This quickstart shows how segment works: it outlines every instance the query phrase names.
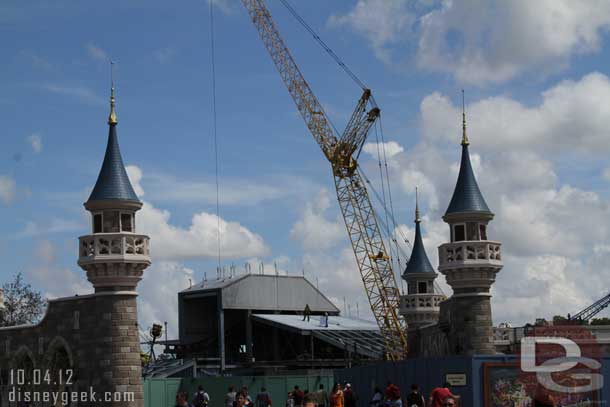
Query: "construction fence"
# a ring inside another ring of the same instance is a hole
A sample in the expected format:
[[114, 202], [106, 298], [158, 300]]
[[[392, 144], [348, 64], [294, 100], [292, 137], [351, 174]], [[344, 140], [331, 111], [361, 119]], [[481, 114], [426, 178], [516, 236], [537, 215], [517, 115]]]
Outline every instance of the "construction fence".
[[253, 399], [263, 386], [268, 390], [274, 406], [284, 406], [289, 391], [297, 385], [303, 390], [316, 391], [322, 383], [324, 388], [330, 390], [334, 382], [333, 371], [325, 371], [318, 374], [300, 375], [265, 376], [237, 376], [215, 377], [148, 379], [144, 380], [144, 395], [145, 407], [173, 407], [176, 403], [175, 399], [177, 392], [188, 392], [190, 402], [200, 384], [210, 396], [210, 407], [224, 407], [224, 399], [228, 389], [232, 384], [238, 392], [243, 386], [247, 386], [249, 392]]

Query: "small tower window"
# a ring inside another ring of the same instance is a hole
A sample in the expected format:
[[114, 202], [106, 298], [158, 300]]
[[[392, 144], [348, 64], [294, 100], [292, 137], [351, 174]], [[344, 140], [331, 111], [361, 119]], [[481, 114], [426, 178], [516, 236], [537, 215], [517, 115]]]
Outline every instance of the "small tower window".
[[482, 240], [487, 240], [486, 227], [487, 226], [483, 224], [479, 224], [480, 238]]
[[124, 232], [133, 232], [132, 217], [133, 216], [129, 213], [122, 213], [121, 216], [121, 230]]
[[467, 228], [467, 240], [471, 241], [475, 240], [479, 240], [478, 236], [477, 223], [473, 222], [469, 222], [466, 224]]
[[421, 294], [426, 294], [427, 292], [427, 283], [425, 282], [419, 282], [418, 285], [418, 293]]
[[464, 241], [465, 239], [465, 227], [463, 224], [459, 224], [454, 226], [454, 241]]
[[416, 289], [415, 283], [408, 283], [408, 293], [409, 295], [413, 294], [417, 294]]
[[101, 233], [102, 231], [102, 214], [94, 214], [93, 219], [93, 233]]
[[103, 216], [103, 233], [117, 233], [120, 231], [119, 226], [119, 211], [104, 211]]

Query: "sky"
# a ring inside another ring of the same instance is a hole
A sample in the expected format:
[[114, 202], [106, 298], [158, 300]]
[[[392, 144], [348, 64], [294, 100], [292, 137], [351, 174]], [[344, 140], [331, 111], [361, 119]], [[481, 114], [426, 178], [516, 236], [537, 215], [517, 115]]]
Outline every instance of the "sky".
[[[177, 292], [205, 278], [216, 279], [218, 223], [221, 227], [221, 264], [243, 274], [247, 262], [255, 272], [304, 274], [349, 315], [370, 318], [367, 300], [338, 207], [330, 167], [308, 131], [239, 0], [213, 0], [218, 163], [213, 136], [210, 6], [207, 0], [172, 2], [134, 0], [80, 3], [60, 1], [2, 2], [0, 6], [0, 44], [4, 57], [0, 73], [0, 117], [4, 126], [0, 155], [0, 282], [11, 280], [17, 271], [49, 298], [89, 293], [93, 290], [77, 263], [78, 236], [90, 233], [90, 220], [83, 206], [97, 178], [105, 150], [110, 82], [109, 60], [114, 60], [119, 142], [130, 178], [144, 205], [136, 220], [136, 229], [151, 236], [152, 263], [138, 287], [140, 326], [146, 328], [154, 322], [168, 321], [170, 337], [177, 333]], [[511, 1], [362, 0], [294, 2], [290, 3], [370, 89], [382, 111], [383, 136], [397, 232], [413, 240], [415, 187], [419, 188], [425, 246], [433, 266], [438, 264], [437, 246], [449, 240], [449, 229], [442, 219], [455, 185], [461, 150], [461, 92], [464, 88], [471, 157], [480, 188], [495, 217], [488, 230], [489, 239], [502, 243], [504, 266], [493, 285], [493, 323], [510, 322], [515, 325], [558, 314], [575, 313], [608, 293], [610, 244], [610, 132], [610, 3], [603, 1], [575, 2], [567, 0]], [[335, 126], [342, 130], [362, 92], [277, 0], [267, 0], [268, 7], [296, 62]], [[383, 194], [378, 165], [379, 130], [370, 134], [359, 163], [378, 192]], [[216, 210], [216, 163], [219, 175], [219, 214]], [[440, 274], [437, 283], [449, 295], [451, 291]], [[396, 271], [406, 263], [403, 255]]]

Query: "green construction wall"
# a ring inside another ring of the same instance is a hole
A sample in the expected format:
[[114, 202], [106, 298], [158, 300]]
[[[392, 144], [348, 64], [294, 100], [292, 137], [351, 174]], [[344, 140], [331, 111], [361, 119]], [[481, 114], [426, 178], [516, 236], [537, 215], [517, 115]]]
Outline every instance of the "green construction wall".
[[316, 375], [270, 376], [244, 376], [222, 377], [180, 378], [156, 379], [144, 379], [144, 395], [145, 407], [166, 407], [175, 405], [175, 396], [178, 391], [186, 391], [189, 395], [190, 402], [199, 385], [202, 385], [211, 397], [210, 407], [224, 407], [224, 398], [230, 385], [234, 385], [237, 391], [246, 385], [253, 400], [263, 385], [271, 395], [272, 402], [276, 406], [284, 406], [288, 392], [297, 385], [303, 390], [316, 391], [322, 383], [327, 391], [332, 387], [334, 380], [332, 372]]

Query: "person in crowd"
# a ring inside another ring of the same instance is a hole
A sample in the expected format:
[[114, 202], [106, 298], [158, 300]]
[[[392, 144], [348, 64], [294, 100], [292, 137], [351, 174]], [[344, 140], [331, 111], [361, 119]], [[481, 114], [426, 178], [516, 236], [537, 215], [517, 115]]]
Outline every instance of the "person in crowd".
[[447, 397], [447, 398], [443, 400], [443, 402], [442, 406], [445, 407], [457, 407], [457, 402], [455, 398], [453, 397]]
[[236, 396], [237, 394], [233, 385], [232, 385], [230, 386], [229, 386], [227, 394], [225, 396], [225, 404], [224, 402], [225, 407], [233, 407], [234, 403], [236, 400]]
[[236, 394], [236, 398], [234, 404], [233, 402], [233, 407], [244, 407], [248, 405], [247, 400], [246, 394], [242, 393], [244, 392], [240, 392]]
[[429, 407], [443, 407], [443, 402], [448, 398], [455, 398], [455, 397], [450, 390], [450, 383], [445, 382], [443, 386], [441, 387], [434, 388], [430, 394], [429, 403]]
[[204, 389], [203, 386], [199, 385], [198, 390], [194, 395], [192, 404], [196, 407], [207, 407], [210, 401], [210, 398], [208, 394]]
[[411, 391], [407, 397], [406, 402], [406, 406], [409, 407], [425, 407], [425, 400], [424, 396], [420, 393], [418, 384], [412, 384], [411, 387]]
[[188, 401], [188, 394], [184, 392], [178, 392], [176, 395], [176, 407], [192, 407], [192, 406]]
[[323, 384], [319, 384], [319, 389], [316, 393], [316, 400], [318, 407], [328, 407], [329, 405], [329, 400], [327, 391], [325, 389]]
[[371, 407], [381, 407], [383, 402], [383, 394], [381, 390], [377, 385], [374, 389], [374, 393], [372, 398], [370, 402], [369, 403]]
[[304, 392], [300, 389], [298, 385], [295, 385], [294, 388], [293, 392], [294, 406], [297, 407], [302, 407], [303, 405], [304, 396]]
[[344, 407], [344, 403], [343, 392], [339, 384], [335, 383], [331, 392], [330, 398], [329, 403], [330, 401], [330, 407]]
[[304, 398], [303, 405], [303, 407], [316, 407], [318, 406], [317, 401], [317, 395], [314, 393], [307, 393]]
[[385, 390], [385, 399], [389, 401], [395, 400], [395, 399], [400, 397], [400, 390], [394, 383], [390, 381], [389, 380]]
[[256, 407], [269, 407], [272, 405], [272, 401], [269, 393], [266, 388], [266, 387], [262, 386], [260, 391], [257, 395], [255, 401], [256, 399]]
[[347, 407], [356, 407], [357, 397], [350, 383], [346, 383], [343, 392], [344, 402], [344, 406]]
[[246, 399], [246, 405], [250, 405], [254, 402], [253, 401], [250, 395], [249, 396], [248, 387], [246, 386], [242, 386], [241, 392], [244, 396]]
[[294, 407], [294, 392], [292, 391], [290, 391], [287, 396], [286, 405], [286, 407]]

